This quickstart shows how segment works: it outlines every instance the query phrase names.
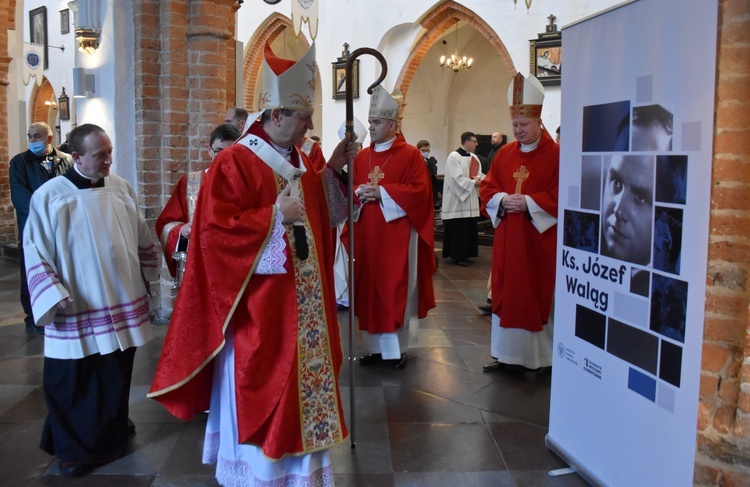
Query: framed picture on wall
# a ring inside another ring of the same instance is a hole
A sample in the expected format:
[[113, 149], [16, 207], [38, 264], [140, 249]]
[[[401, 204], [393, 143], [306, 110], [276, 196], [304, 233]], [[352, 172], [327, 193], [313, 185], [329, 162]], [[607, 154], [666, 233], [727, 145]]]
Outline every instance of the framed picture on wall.
[[62, 35], [70, 33], [70, 28], [69, 9], [65, 9], [60, 11], [61, 33]]
[[530, 72], [539, 79], [542, 85], [549, 86], [558, 86], [561, 84], [562, 64], [562, 57], [561, 36], [559, 31], [551, 35], [547, 34], [539, 34], [540, 39], [530, 40]]
[[43, 6], [32, 10], [29, 13], [30, 43], [37, 44], [43, 46], [44, 58], [44, 69], [47, 69], [49, 63], [48, 58], [47, 35], [47, 8]]
[[[344, 43], [344, 49], [342, 52], [342, 56], [337, 59], [337, 61], [332, 63], [332, 94], [333, 99], [346, 99], [346, 65], [349, 57], [348, 44]], [[355, 60], [352, 69], [352, 92], [353, 98], [359, 98], [358, 87], [358, 70], [359, 60]]]
[[65, 92], [65, 90], [63, 87], [61, 96], [58, 98], [58, 102], [59, 116], [61, 121], [65, 121], [70, 120], [69, 103], [69, 99]]

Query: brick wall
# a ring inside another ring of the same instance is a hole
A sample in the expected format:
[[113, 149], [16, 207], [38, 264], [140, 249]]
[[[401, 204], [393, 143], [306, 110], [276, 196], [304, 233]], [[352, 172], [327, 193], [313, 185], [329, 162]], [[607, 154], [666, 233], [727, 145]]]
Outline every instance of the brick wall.
[[[234, 98], [234, 15], [238, 6], [235, 0], [134, 0], [135, 27], [134, 45], [136, 64], [136, 152], [142, 208], [151, 227], [180, 179], [187, 172], [206, 169], [209, 159], [206, 149], [209, 136], [214, 127], [223, 121], [226, 110]], [[172, 310], [172, 298], [169, 293], [172, 283], [164, 267], [160, 284], [155, 290], [151, 305], [155, 320], [167, 319]]]
[[717, 54], [717, 72], [714, 149], [707, 284], [699, 415], [697, 419], [698, 441], [695, 474], [695, 485], [750, 486], [750, 298], [748, 276], [750, 269], [750, 136], [750, 57], [747, 53], [750, 46], [750, 0], [719, 0], [719, 40]]
[[[47, 123], [52, 128], [54, 137], [53, 144], [59, 144], [57, 135], [55, 131], [55, 113], [44, 103], [47, 101], [57, 101], [52, 86], [46, 78], [45, 78], [41, 86], [36, 85], [32, 93], [29, 103], [31, 118], [29, 123], [42, 122]], [[30, 81], [34, 83], [34, 77]]]
[[17, 229], [16, 228], [14, 210], [10, 200], [8, 168], [10, 157], [8, 150], [8, 87], [9, 83], [8, 76], [11, 59], [8, 54], [8, 30], [16, 29], [15, 18], [16, 0], [9, 0], [0, 4], [0, 244], [16, 240]]

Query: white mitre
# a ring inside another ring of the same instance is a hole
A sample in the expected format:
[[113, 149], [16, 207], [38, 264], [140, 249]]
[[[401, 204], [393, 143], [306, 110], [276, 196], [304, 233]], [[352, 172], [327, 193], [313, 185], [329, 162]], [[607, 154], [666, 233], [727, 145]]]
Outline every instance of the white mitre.
[[508, 88], [507, 95], [511, 118], [521, 117], [534, 118], [541, 118], [542, 106], [544, 98], [544, 89], [542, 85], [536, 77], [530, 74], [527, 79], [519, 72], [514, 77]]
[[371, 97], [368, 118], [382, 118], [398, 121], [398, 114], [403, 98], [401, 92], [397, 89], [390, 95], [380, 84], [373, 89]]
[[262, 69], [262, 86], [259, 102], [259, 110], [278, 108], [294, 110], [307, 110], [311, 111], [315, 109], [315, 75], [316, 71], [315, 52], [314, 42], [305, 55], [298, 61], [289, 60], [277, 57], [272, 51], [270, 46], [266, 44]]

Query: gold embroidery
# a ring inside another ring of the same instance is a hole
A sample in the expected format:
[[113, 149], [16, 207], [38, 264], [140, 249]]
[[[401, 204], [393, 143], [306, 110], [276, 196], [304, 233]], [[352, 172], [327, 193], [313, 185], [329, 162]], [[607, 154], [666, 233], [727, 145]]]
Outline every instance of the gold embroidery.
[[168, 242], [169, 234], [176, 226], [184, 224], [181, 222], [170, 222], [164, 226], [161, 233], [159, 237], [160, 238], [160, 242], [163, 248], [167, 246]]
[[[297, 343], [300, 420], [303, 449], [308, 452], [327, 448], [343, 440], [342, 420], [338, 406], [336, 379], [332, 360], [330, 339], [325, 308], [322, 301], [325, 293], [320, 270], [320, 263], [316, 245], [307, 219], [305, 219], [304, 226], [310, 251], [308, 258], [303, 261], [296, 258], [293, 232], [290, 224], [285, 231], [292, 250], [297, 293], [298, 325]], [[278, 176], [277, 183], [280, 191], [286, 185], [286, 181]], [[300, 192], [300, 198], [304, 199], [304, 195]]]
[[300, 148], [300, 151], [309, 157], [314, 146], [316, 142], [314, 140], [310, 139], [306, 139], [303, 143]]
[[188, 222], [192, 222], [194, 215], [197, 202], [197, 199], [204, 171], [195, 171], [188, 174], [186, 184], [186, 194], [188, 213]]

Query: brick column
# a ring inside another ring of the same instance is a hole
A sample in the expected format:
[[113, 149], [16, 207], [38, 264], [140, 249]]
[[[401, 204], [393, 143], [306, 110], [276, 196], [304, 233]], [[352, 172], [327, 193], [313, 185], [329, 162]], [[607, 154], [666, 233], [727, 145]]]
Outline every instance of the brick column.
[[[136, 141], [141, 203], [148, 221], [153, 225], [179, 179], [188, 172], [206, 168], [209, 161], [206, 149], [210, 133], [216, 125], [222, 122], [230, 99], [234, 100], [234, 37], [235, 13], [239, 5], [233, 0], [134, 0], [135, 27]], [[170, 291], [172, 280], [164, 267], [160, 286], [151, 286], [154, 296], [151, 301], [153, 318], [160, 321], [169, 317], [173, 302]]]
[[[229, 76], [228, 65], [234, 66], [235, 60], [229, 57], [230, 52], [234, 53], [233, 42], [235, 1], [225, 0], [193, 0], [190, 4], [190, 26], [186, 33], [187, 39], [188, 64], [186, 74], [189, 78], [189, 99], [188, 103], [189, 125], [189, 151], [188, 158], [191, 163], [191, 170], [204, 169], [210, 161], [207, 152], [207, 140], [216, 125], [223, 122], [226, 110], [234, 103], [228, 103], [229, 93], [234, 100], [234, 75]], [[233, 49], [228, 49], [231, 42]]]
[[8, 149], [8, 108], [7, 103], [8, 99], [9, 73], [9, 66], [12, 59], [8, 54], [8, 30], [15, 29], [15, 16], [16, 0], [9, 0], [4, 7], [0, 9], [0, 243], [15, 241], [17, 232], [14, 211], [10, 198], [8, 167], [10, 156]]
[[750, 486], [750, 284], [748, 274], [750, 270], [750, 197], [750, 104], [748, 93], [750, 86], [750, 63], [746, 52], [750, 37], [750, 0], [719, 0], [719, 8], [714, 149], [709, 246], [702, 368], [698, 424], [698, 443], [695, 473], [695, 485]]

